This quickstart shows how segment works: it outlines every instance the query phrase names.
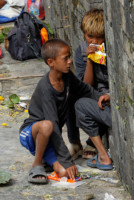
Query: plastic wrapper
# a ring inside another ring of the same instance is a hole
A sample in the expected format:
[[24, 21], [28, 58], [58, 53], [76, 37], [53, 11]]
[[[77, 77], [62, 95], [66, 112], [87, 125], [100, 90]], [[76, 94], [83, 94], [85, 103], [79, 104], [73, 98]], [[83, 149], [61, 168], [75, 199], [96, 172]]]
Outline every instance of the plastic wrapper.
[[63, 182], [73, 183], [77, 181], [80, 181], [81, 179], [81, 177], [77, 177], [76, 176], [75, 181], [70, 179], [68, 179], [65, 177], [60, 178], [58, 174], [54, 171], [55, 172], [53, 172], [47, 176], [47, 178], [53, 180], [62, 182], [65, 181]]
[[75, 188], [78, 186], [85, 184], [85, 182], [81, 181], [71, 183], [64, 181], [61, 180], [60, 182], [57, 182], [51, 185], [57, 187], [70, 188], [74, 189]]
[[98, 51], [94, 53], [89, 54], [88, 57], [89, 58], [94, 62], [99, 64], [106, 65], [106, 56], [104, 44], [103, 42], [101, 45], [91, 44], [89, 45], [95, 45], [99, 47], [99, 51]]

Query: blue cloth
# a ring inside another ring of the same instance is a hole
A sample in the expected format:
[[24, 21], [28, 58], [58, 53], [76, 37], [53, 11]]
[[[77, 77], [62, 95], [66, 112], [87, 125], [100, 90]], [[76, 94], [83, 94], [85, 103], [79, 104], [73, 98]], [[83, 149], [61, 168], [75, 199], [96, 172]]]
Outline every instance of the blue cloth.
[[11, 22], [16, 20], [19, 15], [20, 17], [20, 14], [24, 12], [24, 10], [23, 8], [21, 12], [18, 16], [14, 17], [11, 18], [0, 15], [0, 25], [2, 23]]
[[9, 18], [4, 16], [0, 16], [0, 23], [4, 23], [9, 22], [16, 20], [17, 17]]
[[[35, 155], [35, 146], [32, 135], [32, 127], [34, 123], [37, 123], [35, 122], [31, 124], [22, 130], [20, 134], [20, 142], [22, 145], [23, 146], [27, 149], [29, 150], [32, 155]], [[52, 166], [55, 161], [56, 163], [57, 159], [57, 158], [53, 148], [52, 145], [51, 141], [49, 141], [49, 142], [46, 149], [43, 157], [43, 161], [47, 162], [48, 164]]]

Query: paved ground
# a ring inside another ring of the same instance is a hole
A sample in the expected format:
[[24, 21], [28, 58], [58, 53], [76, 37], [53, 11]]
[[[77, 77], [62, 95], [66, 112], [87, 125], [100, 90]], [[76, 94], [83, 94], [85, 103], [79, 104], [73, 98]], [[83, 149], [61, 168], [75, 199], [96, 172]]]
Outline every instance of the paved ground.
[[[109, 197], [111, 195], [117, 200], [127, 200], [131, 199], [129, 195], [125, 190], [122, 185], [118, 177], [116, 170], [110, 171], [100, 171], [96, 169], [88, 168], [86, 165], [86, 161], [80, 157], [75, 161], [78, 166], [86, 168], [81, 170], [82, 174], [88, 174], [92, 177], [84, 181], [85, 183], [75, 188], [61, 187], [54, 187], [51, 185], [57, 182], [51, 181], [46, 185], [35, 185], [28, 183], [27, 179], [28, 171], [30, 170], [33, 158], [26, 149], [21, 146], [19, 142], [19, 128], [23, 121], [29, 114], [24, 110], [22, 111], [17, 107], [13, 110], [6, 107], [0, 105], [0, 171], [8, 172], [12, 174], [11, 181], [6, 185], [0, 185], [0, 200], [51, 200], [89, 200], [87, 199], [104, 200], [107, 192]], [[37, 59], [20, 62], [13, 60], [7, 52], [3, 49], [5, 54], [4, 58], [0, 60], [0, 73], [1, 77], [0, 87], [1, 95], [5, 95], [6, 100], [10, 94], [15, 93], [20, 96], [26, 99], [25, 102], [27, 103], [39, 79], [41, 78], [42, 74], [45, 74], [48, 70], [43, 61], [35, 60]], [[87, 138], [86, 134], [81, 131], [81, 139], [84, 147], [85, 145], [85, 141]], [[63, 135], [66, 142], [68, 144], [66, 133], [66, 126], [63, 130]], [[7, 123], [9, 126], [2, 126], [2, 123]]]

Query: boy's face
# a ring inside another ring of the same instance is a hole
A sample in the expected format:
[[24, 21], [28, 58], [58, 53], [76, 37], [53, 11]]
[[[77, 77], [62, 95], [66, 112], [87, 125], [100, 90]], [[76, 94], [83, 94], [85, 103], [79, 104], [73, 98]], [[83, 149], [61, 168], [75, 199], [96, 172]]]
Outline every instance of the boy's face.
[[53, 60], [53, 70], [63, 73], [68, 73], [70, 70], [71, 66], [71, 62], [72, 62], [70, 58], [70, 48], [67, 46], [64, 47], [63, 46], [59, 52], [58, 57], [57, 55], [56, 59]]
[[89, 46], [89, 44], [96, 44], [101, 45], [105, 40], [105, 38], [101, 36], [98, 36], [96, 37], [86, 33], [85, 32], [84, 36]]

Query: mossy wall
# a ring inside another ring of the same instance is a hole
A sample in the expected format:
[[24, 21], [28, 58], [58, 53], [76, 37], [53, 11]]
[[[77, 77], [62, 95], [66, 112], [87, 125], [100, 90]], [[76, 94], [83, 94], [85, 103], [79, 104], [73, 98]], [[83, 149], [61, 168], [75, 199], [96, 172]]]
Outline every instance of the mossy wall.
[[106, 35], [107, 52], [108, 56], [107, 60], [108, 60], [109, 77], [111, 98], [112, 115], [113, 125], [112, 134], [110, 137], [110, 147], [115, 165], [117, 169], [120, 174], [122, 180], [130, 192], [133, 198], [134, 198], [134, 143], [134, 0], [115, 0], [117, 1], [109, 0], [104, 0], [105, 21]]

